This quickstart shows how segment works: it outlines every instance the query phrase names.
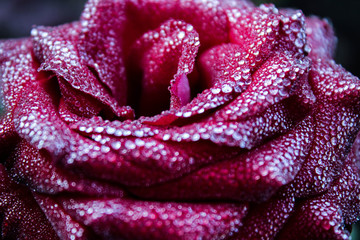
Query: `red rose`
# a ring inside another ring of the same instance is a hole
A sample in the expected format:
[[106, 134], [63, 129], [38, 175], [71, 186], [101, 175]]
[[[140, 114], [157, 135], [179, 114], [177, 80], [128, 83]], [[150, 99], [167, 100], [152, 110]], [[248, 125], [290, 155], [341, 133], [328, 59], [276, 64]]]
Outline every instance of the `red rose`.
[[355, 141], [359, 128], [360, 81], [332, 60], [336, 40], [331, 27], [326, 21], [315, 17], [305, 18], [301, 11], [276, 9], [272, 4], [257, 7], [245, 0], [170, 1], [162, 0], [89, 0], [80, 21], [55, 27], [34, 27], [30, 38], [0, 42], [0, 70], [6, 114], [0, 118], [0, 169], [0, 216], [2, 239], [13, 239], [348, 239], [351, 226], [360, 216], [359, 162], [360, 137]]

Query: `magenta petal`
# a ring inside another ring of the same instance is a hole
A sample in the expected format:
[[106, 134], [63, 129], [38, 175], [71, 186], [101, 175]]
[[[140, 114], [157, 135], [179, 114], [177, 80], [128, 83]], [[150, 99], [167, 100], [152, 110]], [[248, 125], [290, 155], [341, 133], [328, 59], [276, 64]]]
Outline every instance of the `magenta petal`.
[[0, 153], [3, 154], [7, 154], [6, 152], [13, 144], [17, 136], [14, 128], [13, 117], [16, 106], [21, 97], [22, 93], [27, 86], [29, 82], [34, 80], [38, 74], [36, 70], [38, 66], [37, 65], [33, 58], [32, 51], [32, 44], [30, 39], [21, 39], [19, 40], [0, 41], [0, 85], [2, 93], [0, 95], [4, 97], [3, 102], [6, 113], [0, 117], [0, 146], [1, 144]]
[[269, 138], [282, 133], [294, 126], [292, 120], [283, 104], [279, 103], [274, 105], [267, 109], [261, 114], [239, 121], [228, 121], [211, 117], [200, 122], [187, 125], [180, 127], [176, 127], [160, 132], [156, 137], [160, 137], [163, 141], [184, 142], [197, 142], [200, 140], [210, 141], [220, 146], [226, 146], [239, 147], [242, 149], [251, 149], [260, 144]]
[[107, 183], [103, 183], [93, 180], [87, 179], [81, 176], [65, 172], [54, 165], [49, 155], [44, 152], [40, 152], [36, 149], [32, 147], [27, 143], [22, 141], [17, 148], [15, 156], [9, 161], [9, 165], [13, 165], [11, 171], [14, 178], [22, 182], [26, 182], [27, 186], [39, 192], [54, 194], [62, 192], [75, 192], [88, 195], [98, 195], [105, 196], [107, 195], [120, 197], [124, 195], [123, 191], [117, 187]]
[[296, 178], [294, 184], [290, 189], [301, 189], [296, 195], [302, 196], [321, 192], [329, 188], [332, 181], [337, 178], [340, 173], [339, 170], [346, 158], [358, 130], [360, 117], [358, 107], [349, 105], [349, 103], [358, 102], [360, 95], [359, 80], [332, 61], [326, 60], [323, 61], [319, 60], [314, 63], [310, 75], [309, 80], [317, 100], [317, 105], [313, 110], [313, 114], [316, 122], [314, 143], [308, 158], [300, 172]]
[[285, 226], [283, 231], [279, 234], [278, 239], [282, 240], [291, 239], [297, 240], [306, 239], [317, 239], [321, 240], [332, 239], [337, 239], [342, 240], [349, 239], [350, 235], [349, 231], [345, 227], [341, 214], [341, 211], [336, 203], [329, 199], [321, 197], [313, 200], [308, 200], [298, 206], [289, 221]]
[[84, 94], [82, 92], [75, 89], [68, 83], [63, 78], [59, 77], [58, 79], [58, 83], [61, 91], [62, 97], [62, 102], [67, 105], [68, 110], [76, 115], [83, 117], [90, 117], [94, 116], [98, 114], [102, 108], [101, 104], [97, 101], [91, 97]]
[[124, 49], [128, 49], [129, 45], [125, 45], [126, 39], [124, 38], [125, 34], [129, 39], [133, 39], [133, 32], [129, 29], [127, 29], [125, 24], [126, 20], [125, 13], [125, 1], [100, 1], [90, 0], [86, 5], [81, 18], [81, 30], [76, 46], [79, 50], [80, 59], [86, 67], [89, 67], [95, 71], [99, 77], [100, 81], [109, 89], [112, 95], [120, 105], [125, 105], [128, 93], [125, 65], [125, 56]]
[[[188, 98], [183, 104], [181, 101], [177, 86], [183, 75], [185, 76], [193, 71], [195, 59], [200, 43], [198, 34], [194, 29], [192, 25], [187, 24], [183, 21], [169, 20], [156, 29], [143, 34], [141, 38], [137, 40], [135, 44], [132, 58], [134, 62], [131, 66], [139, 66], [140, 69], [135, 68], [133, 71], [137, 72], [142, 71], [141, 89], [138, 89], [138, 86], [134, 86], [134, 95], [140, 98], [140, 111], [141, 115], [153, 115], [161, 111], [169, 108], [170, 102], [170, 93], [171, 95], [171, 108], [177, 109], [186, 104], [190, 99], [190, 88], [187, 92]], [[138, 94], [141, 90], [141, 96], [139, 97]]]
[[[79, 100], [76, 99], [78, 95], [72, 94], [72, 99], [66, 98], [66, 101], [80, 101], [81, 104], [81, 96], [85, 95], [89, 95], [111, 109], [117, 116], [122, 116], [124, 113], [117, 102], [103, 85], [85, 64], [81, 59], [77, 48], [78, 36], [80, 32], [80, 23], [76, 22], [76, 23], [64, 25], [57, 27], [38, 27], [32, 30], [32, 34], [34, 45], [36, 55], [41, 63], [40, 70], [45, 71], [52, 71], [67, 82], [75, 90], [67, 90], [69, 91], [80, 91]], [[70, 87], [61, 83], [63, 91]], [[51, 45], [47, 44], [50, 42], [54, 44]], [[64, 93], [68, 96], [68, 91]], [[90, 104], [91, 100], [87, 103]], [[72, 102], [68, 104], [73, 104]]]
[[272, 50], [278, 41], [280, 22], [278, 11], [273, 5], [261, 5], [260, 8], [253, 7], [235, 8], [227, 12], [230, 26], [230, 42], [238, 44], [245, 50], [248, 55], [248, 60], [252, 67], [257, 66], [268, 56], [270, 55]]
[[354, 76], [332, 60], [326, 59], [318, 59], [313, 62], [312, 68], [309, 75], [309, 82], [311, 86], [316, 97], [322, 102], [327, 102], [347, 104], [359, 101], [360, 95], [360, 82], [359, 78]]
[[203, 88], [212, 88], [212, 92], [220, 91], [215, 87], [215, 83], [218, 87], [223, 84], [221, 89], [224, 88], [223, 92], [228, 93], [232, 91], [228, 90], [226, 91], [226, 87], [225, 82], [228, 86], [227, 88], [232, 87], [236, 88], [235, 92], [241, 93], [249, 85], [252, 80], [251, 76], [252, 70], [243, 47], [237, 44], [233, 44], [229, 43], [216, 46], [208, 50], [200, 55], [199, 63], [199, 67], [203, 76], [202, 82]]
[[251, 205], [248, 213], [244, 221], [244, 225], [240, 228], [238, 232], [233, 239], [241, 240], [256, 239], [275, 239], [278, 233], [283, 227], [290, 217], [294, 210], [295, 200], [292, 196], [288, 196], [280, 197], [277, 196], [264, 203], [257, 205]]
[[173, 95], [171, 102], [171, 108], [174, 109], [178, 109], [183, 106], [190, 102], [191, 94], [190, 90], [189, 81], [186, 75], [182, 74], [174, 78], [174, 80], [171, 89], [172, 97]]
[[298, 58], [287, 52], [276, 52], [254, 73], [252, 77], [253, 79], [249, 86], [241, 95], [236, 98], [229, 104], [215, 113], [214, 118], [217, 119], [224, 119], [230, 121], [236, 121], [256, 115], [264, 111], [266, 108], [287, 98], [294, 94], [304, 81], [307, 75], [310, 64], [308, 59], [302, 57]]
[[204, 167], [179, 179], [151, 187], [139, 188], [132, 189], [133, 192], [143, 197], [159, 199], [192, 200], [197, 199], [227, 199], [245, 201], [262, 201], [266, 200], [282, 186], [293, 180], [300, 168], [308, 153], [311, 146], [313, 122], [310, 117], [301, 123], [295, 129], [280, 137], [254, 150], [229, 160], [224, 161]]
[[[35, 27], [29, 39], [0, 41], [0, 79], [6, 114], [0, 117], [0, 239], [214, 239], [349, 239], [351, 225], [360, 217], [360, 80], [332, 61], [336, 40], [329, 22], [313, 17], [306, 18], [300, 10], [278, 9], [270, 4], [255, 6], [246, 0], [89, 0], [79, 21], [55, 27]], [[128, 103], [140, 116], [134, 121], [134, 112]]]
[[308, 157], [296, 178], [293, 184], [289, 186], [289, 191], [296, 191], [296, 195], [301, 196], [319, 193], [329, 188], [332, 181], [337, 178], [340, 173], [339, 170], [343, 163], [349, 151], [350, 144], [354, 141], [355, 134], [356, 134], [360, 117], [358, 113], [354, 113], [352, 109], [340, 106], [336, 107], [332, 106], [326, 106], [320, 105], [314, 115], [316, 124], [314, 142]]
[[143, 120], [144, 122], [159, 125], [167, 125], [177, 120], [178, 122], [187, 121], [193, 117], [197, 117], [200, 115], [205, 115], [220, 106], [234, 99], [236, 95], [244, 91], [252, 81], [251, 74], [251, 70], [245, 56], [242, 52], [242, 48], [235, 44], [224, 44], [219, 46], [212, 48], [201, 55], [199, 66], [203, 75], [202, 84], [206, 87], [210, 87], [210, 89], [206, 89], [195, 97], [192, 101], [183, 107], [176, 111], [164, 112], [160, 115], [152, 118]]
[[318, 58], [328, 59], [332, 59], [334, 56], [337, 40], [334, 34], [334, 31], [330, 23], [325, 19], [321, 19], [315, 16], [306, 18], [306, 31], [308, 43], [310, 45], [311, 49], [309, 56], [315, 60]]
[[93, 234], [87, 230], [86, 227], [72, 218], [59, 204], [58, 202], [44, 195], [36, 194], [34, 196], [41, 209], [44, 213], [59, 237], [62, 239], [80, 240], [84, 240], [95, 239], [95, 236], [90, 236]]
[[242, 224], [242, 220], [247, 211], [247, 204], [236, 205], [230, 204], [198, 204], [149, 202], [118, 199], [100, 200], [79, 200], [71, 199], [64, 201], [62, 205], [67, 212], [77, 220], [87, 226], [93, 228], [96, 233], [100, 235], [105, 239], [210, 239], [214, 239], [225, 238], [232, 234]]
[[14, 113], [14, 123], [17, 133], [30, 144], [38, 149], [46, 149], [55, 159], [65, 155], [69, 148], [70, 144], [71, 133], [65, 124], [57, 115], [54, 104], [49, 94], [41, 87], [39, 83], [35, 82], [28, 85], [28, 89], [22, 93], [21, 100], [20, 100]]
[[27, 239], [52, 240], [57, 240], [58, 238], [52, 227], [41, 210], [38, 206], [33, 198], [32, 193], [25, 187], [17, 184], [9, 178], [3, 165], [0, 164], [0, 202], [1, 236], [0, 234], [1, 239], [20, 239], [18, 240]]
[[[73, 129], [90, 138], [99, 144], [93, 144], [92, 148], [99, 148], [100, 152], [92, 154], [92, 158], [99, 158], [105, 161], [101, 163], [105, 169], [108, 164], [115, 164], [114, 168], [106, 172], [116, 178], [114, 180], [119, 181], [124, 184], [132, 186], [138, 186], [142, 184], [149, 185], [178, 177], [207, 163], [217, 161], [231, 157], [238, 153], [238, 150], [234, 148], [226, 148], [218, 146], [201, 141], [194, 143], [164, 141], [163, 137], [157, 137], [163, 130], [163, 129], [145, 125], [135, 121], [131, 122], [105, 121], [99, 118], [94, 118], [84, 121], [80, 121], [76, 124], [70, 125]], [[81, 164], [81, 157], [77, 156], [72, 158], [75, 164]], [[89, 164], [94, 160], [88, 160]], [[135, 170], [134, 174], [130, 173]], [[118, 175], [115, 171], [119, 171]]]
[[230, 0], [214, 1], [210, 3], [203, 1], [198, 1], [195, 3], [184, 0], [176, 1], [160, 0], [139, 1], [131, 0], [129, 6], [127, 14], [135, 29], [152, 29], [169, 19], [179, 19], [193, 26], [199, 34], [203, 49], [206, 49], [221, 43], [228, 42], [228, 22], [226, 14], [227, 10], [233, 7], [238, 7], [253, 6], [252, 2], [244, 0], [234, 1]]

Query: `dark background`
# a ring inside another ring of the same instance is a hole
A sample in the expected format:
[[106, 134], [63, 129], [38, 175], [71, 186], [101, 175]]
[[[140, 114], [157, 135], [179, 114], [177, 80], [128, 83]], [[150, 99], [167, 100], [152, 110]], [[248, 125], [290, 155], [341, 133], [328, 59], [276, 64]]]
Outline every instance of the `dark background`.
[[[256, 4], [273, 2], [277, 7], [289, 7], [303, 10], [306, 15], [317, 15], [324, 18], [328, 18], [333, 24], [338, 40], [338, 45], [336, 53], [336, 61], [341, 64], [348, 70], [358, 77], [360, 76], [360, 60], [356, 57], [360, 57], [360, 0], [274, 0], [270, 1], [264, 0], [253, 0]], [[27, 37], [33, 25], [56, 25], [78, 19], [80, 15], [86, 0], [0, 0], [0, 39], [8, 38]], [[360, 228], [356, 226], [353, 236], [353, 240], [360, 239]]]

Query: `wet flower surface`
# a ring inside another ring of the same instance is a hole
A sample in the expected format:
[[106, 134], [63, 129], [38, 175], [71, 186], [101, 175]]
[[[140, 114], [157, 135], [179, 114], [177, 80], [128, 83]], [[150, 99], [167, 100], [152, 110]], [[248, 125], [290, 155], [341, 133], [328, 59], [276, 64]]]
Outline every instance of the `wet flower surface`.
[[0, 41], [0, 67], [3, 102], [6, 112], [0, 119], [0, 218], [2, 239], [349, 239], [352, 225], [360, 215], [359, 163], [360, 137], [356, 138], [359, 130], [360, 110], [360, 81], [332, 60], [336, 42], [332, 28], [327, 21], [314, 17], [305, 17], [300, 10], [278, 9], [272, 4], [257, 7], [245, 0], [191, 0], [168, 1], [162, 0], [89, 0], [79, 21], [54, 27], [34, 27], [29, 38]]

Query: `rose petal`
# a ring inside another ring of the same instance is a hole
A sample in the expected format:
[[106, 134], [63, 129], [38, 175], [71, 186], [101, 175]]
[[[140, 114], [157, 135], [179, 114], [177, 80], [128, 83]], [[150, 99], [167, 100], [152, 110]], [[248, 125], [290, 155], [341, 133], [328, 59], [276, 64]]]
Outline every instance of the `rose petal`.
[[260, 144], [269, 138], [284, 132], [292, 127], [293, 123], [288, 113], [283, 104], [279, 103], [272, 106], [261, 114], [239, 121], [233, 121], [219, 120], [211, 117], [200, 122], [191, 124], [181, 127], [176, 127], [160, 132], [156, 137], [158, 137], [165, 141], [182, 142], [197, 142], [201, 140], [209, 141], [221, 146], [235, 146], [247, 149], [251, 149]]
[[185, 74], [179, 74], [179, 75], [175, 77], [173, 81], [170, 83], [172, 83], [170, 91], [171, 91], [171, 109], [178, 109], [183, 106], [190, 102], [191, 98], [191, 91], [189, 83], [189, 80]]
[[67, 105], [68, 110], [73, 113], [79, 116], [86, 117], [90, 117], [94, 116], [98, 114], [102, 108], [102, 107], [101, 103], [92, 98], [87, 96], [71, 87], [71, 85], [64, 80], [64, 79], [60, 77], [59, 76], [58, 81], [62, 96], [62, 102]]
[[[84, 63], [81, 59], [77, 48], [78, 36], [80, 30], [80, 23], [75, 23], [54, 27], [37, 27], [32, 30], [32, 36], [34, 44], [34, 51], [41, 63], [40, 70], [45, 71], [51, 71], [55, 72], [57, 76], [65, 80], [71, 87], [65, 84], [60, 81], [61, 88], [64, 90], [65, 96], [71, 96], [71, 98], [65, 98], [65, 100], [69, 105], [73, 104], [75, 106], [74, 102], [79, 104], [84, 101], [83, 98], [87, 95], [91, 100], [91, 97], [96, 99], [101, 103], [110, 108], [116, 115], [120, 116], [124, 115], [124, 111], [108, 91]], [[95, 102], [87, 101], [88, 106], [93, 102], [91, 109], [97, 109], [100, 107]], [[79, 94], [74, 94], [74, 92], [82, 92]], [[87, 114], [91, 114], [92, 110]]]
[[49, 197], [39, 194], [35, 194], [34, 196], [41, 209], [45, 213], [46, 217], [50, 222], [54, 230], [61, 239], [82, 240], [95, 239], [94, 233], [89, 231], [84, 225], [80, 223], [75, 220], [61, 207], [57, 201], [53, 200]]
[[348, 105], [358, 101], [360, 96], [360, 79], [354, 76], [332, 60], [324, 59], [319, 59], [313, 62], [312, 69], [309, 74], [309, 82], [312, 88], [315, 95], [320, 101], [339, 102]]
[[81, 32], [76, 46], [79, 50], [80, 59], [88, 66], [96, 72], [101, 82], [109, 89], [111, 93], [120, 105], [125, 105], [127, 98], [127, 83], [124, 58], [125, 56], [124, 50], [129, 48], [125, 43], [125, 34], [129, 39], [133, 39], [133, 32], [126, 28], [125, 24], [126, 20], [125, 13], [125, 1], [104, 1], [90, 0], [87, 3], [81, 17]]
[[[103, 121], [101, 118], [93, 118], [93, 119], [79, 122], [71, 126], [75, 130], [99, 143], [104, 154], [115, 154], [129, 164], [133, 164], [147, 171], [139, 170], [136, 175], [132, 175], [128, 172], [122, 175], [114, 174], [115, 180], [127, 185], [131, 185], [152, 184], [180, 176], [200, 166], [210, 162], [215, 162], [233, 156], [238, 153], [238, 149], [221, 147], [201, 141], [194, 143], [165, 142], [160, 138], [155, 136], [164, 130], [136, 122]], [[149, 170], [154, 172], [151, 177], [150, 173]], [[77, 163], [79, 158], [74, 159]], [[160, 175], [155, 174], [157, 171]], [[104, 155], [105, 160], [107, 155]]]
[[49, 93], [46, 92], [38, 82], [34, 82], [28, 85], [28, 88], [23, 91], [21, 98], [14, 112], [14, 123], [17, 133], [30, 144], [38, 149], [46, 149], [55, 159], [64, 155], [69, 147], [70, 143], [71, 133], [65, 124], [61, 121], [57, 115], [53, 101]]
[[192, 25], [200, 35], [200, 39], [203, 49], [207, 49], [212, 46], [226, 42], [228, 42], [228, 34], [226, 10], [233, 7], [254, 6], [251, 2], [242, 0], [238, 1], [226, 0], [221, 1], [217, 0], [213, 1], [197, 1], [193, 3], [186, 0], [174, 1], [161, 0], [137, 1], [131, 0], [129, 6], [129, 10], [126, 14], [137, 29], [152, 29], [169, 19], [180, 19]]
[[256, 205], [251, 206], [247, 215], [245, 219], [243, 227], [240, 228], [237, 234], [234, 235], [233, 239], [247, 240], [248, 239], [274, 239], [277, 234], [283, 227], [293, 212], [294, 211], [295, 199], [291, 195], [282, 197], [276, 196], [268, 201], [264, 203]]
[[206, 115], [211, 111], [233, 99], [237, 94], [243, 92], [250, 83], [251, 81], [251, 70], [246, 59], [239, 46], [232, 44], [224, 44], [213, 48], [201, 55], [200, 64], [203, 76], [203, 85], [212, 87], [210, 89], [206, 89], [202, 92], [188, 104], [177, 111], [164, 112], [160, 115], [152, 118], [147, 118], [141, 119], [143, 122], [156, 125], [161, 125], [176, 124], [175, 119], [179, 123], [188, 121], [193, 117], [197, 117], [200, 115]]
[[[235, 44], [230, 44], [222, 44], [214, 47], [201, 54], [199, 60], [199, 68], [201, 69], [202, 79], [202, 84], [204, 88], [212, 88], [212, 92], [217, 90], [217, 88], [213, 88], [216, 83], [219, 87], [220, 82], [225, 82], [231, 87], [235, 87], [240, 89], [235, 91], [240, 93], [245, 89], [246, 89], [252, 80], [251, 75], [251, 70], [249, 62], [247, 59], [246, 53], [242, 46]], [[228, 93], [230, 90], [226, 91], [224, 84], [223, 86], [225, 91], [222, 92]], [[222, 88], [218, 89], [221, 91]]]
[[91, 227], [94, 231], [105, 239], [116, 239], [120, 238], [131, 239], [143, 239], [147, 238], [152, 239], [214, 239], [225, 238], [233, 233], [242, 222], [242, 219], [247, 211], [247, 204], [236, 205], [228, 204], [197, 204], [148, 202], [131, 200], [113, 199], [103, 200], [99, 199], [89, 200], [91, 199], [79, 200], [71, 199], [63, 201], [62, 205], [69, 213], [74, 218], [85, 225]]
[[296, 89], [300, 87], [308, 75], [308, 71], [310, 64], [308, 59], [302, 57], [298, 58], [287, 52], [275, 52], [252, 76], [253, 80], [249, 86], [243, 93], [222, 109], [216, 111], [213, 118], [217, 120], [237, 121], [243, 119], [256, 115], [262, 112], [268, 107], [289, 97], [295, 93]]
[[314, 16], [306, 18], [306, 31], [308, 43], [311, 48], [310, 52], [309, 57], [315, 60], [319, 58], [324, 59], [331, 59], [334, 57], [337, 40], [334, 34], [334, 31], [330, 23], [325, 19], [321, 19], [317, 17]]
[[103, 183], [93, 180], [87, 179], [81, 176], [71, 174], [55, 167], [49, 155], [34, 148], [24, 141], [22, 141], [18, 146], [14, 155], [10, 160], [8, 164], [12, 166], [11, 171], [12, 177], [22, 182], [26, 182], [26, 185], [38, 192], [53, 194], [64, 192], [75, 192], [90, 195], [98, 195], [105, 196], [107, 195], [120, 197], [124, 195], [124, 192], [119, 188], [107, 183]]
[[301, 170], [295, 180], [294, 185], [289, 187], [289, 189], [299, 189], [296, 195], [301, 196], [318, 193], [323, 191], [329, 188], [332, 181], [337, 178], [340, 172], [339, 170], [350, 150], [351, 144], [354, 140], [359, 127], [359, 121], [360, 117], [359, 113], [358, 106], [349, 105], [350, 102], [357, 102], [360, 96], [359, 87], [359, 80], [346, 72], [345, 70], [331, 61], [324, 61], [326, 62], [319, 61], [314, 64], [310, 74], [310, 83], [317, 98], [317, 104], [312, 113], [317, 123], [315, 129], [315, 140], [311, 151]]
[[260, 8], [253, 7], [235, 8], [228, 11], [227, 12], [230, 28], [230, 41], [240, 45], [248, 55], [247, 59], [252, 67], [258, 66], [260, 64], [271, 54], [271, 52], [278, 40], [280, 25], [278, 10], [272, 5], [261, 5]]
[[[192, 72], [195, 59], [200, 44], [198, 33], [194, 31], [192, 26], [182, 21], [169, 20], [156, 29], [145, 33], [141, 38], [136, 41], [132, 55], [133, 63], [131, 65], [134, 73], [143, 72], [140, 90], [137, 81], [131, 79], [134, 90], [133, 95], [138, 102], [140, 97], [140, 115], [153, 115], [161, 111], [169, 108], [170, 102], [170, 95], [168, 90], [170, 85], [171, 101], [171, 108], [176, 109], [182, 106], [176, 86], [177, 80], [182, 75], [186, 75]], [[190, 96], [190, 90], [187, 94]]]
[[17, 184], [9, 178], [4, 166], [0, 164], [0, 205], [1, 227], [1, 239], [45, 239], [54, 240], [59, 239], [47, 220], [43, 213], [34, 200], [30, 191], [25, 187]]
[[[278, 188], [290, 182], [295, 177], [307, 155], [312, 143], [312, 131], [313, 125], [311, 117], [301, 122], [295, 129], [276, 139], [260, 147], [229, 160], [224, 161], [208, 166], [202, 168], [179, 179], [151, 187], [137, 188], [129, 189], [138, 196], [154, 199], [188, 200], [209, 199], [227, 199], [245, 201], [263, 201], [267, 199], [278, 190]], [[196, 185], [192, 184], [196, 181]]]
[[12, 148], [16, 141], [17, 135], [14, 128], [13, 118], [14, 110], [21, 96], [22, 91], [27, 87], [27, 83], [35, 79], [38, 74], [36, 70], [37, 66], [36, 62], [33, 60], [32, 51], [32, 44], [30, 39], [21, 39], [19, 40], [0, 41], [0, 69], [1, 77], [0, 84], [3, 98], [3, 102], [6, 112], [5, 114], [0, 116], [0, 144], [1, 146], [0, 151], [1, 155], [7, 155], [9, 150]]

